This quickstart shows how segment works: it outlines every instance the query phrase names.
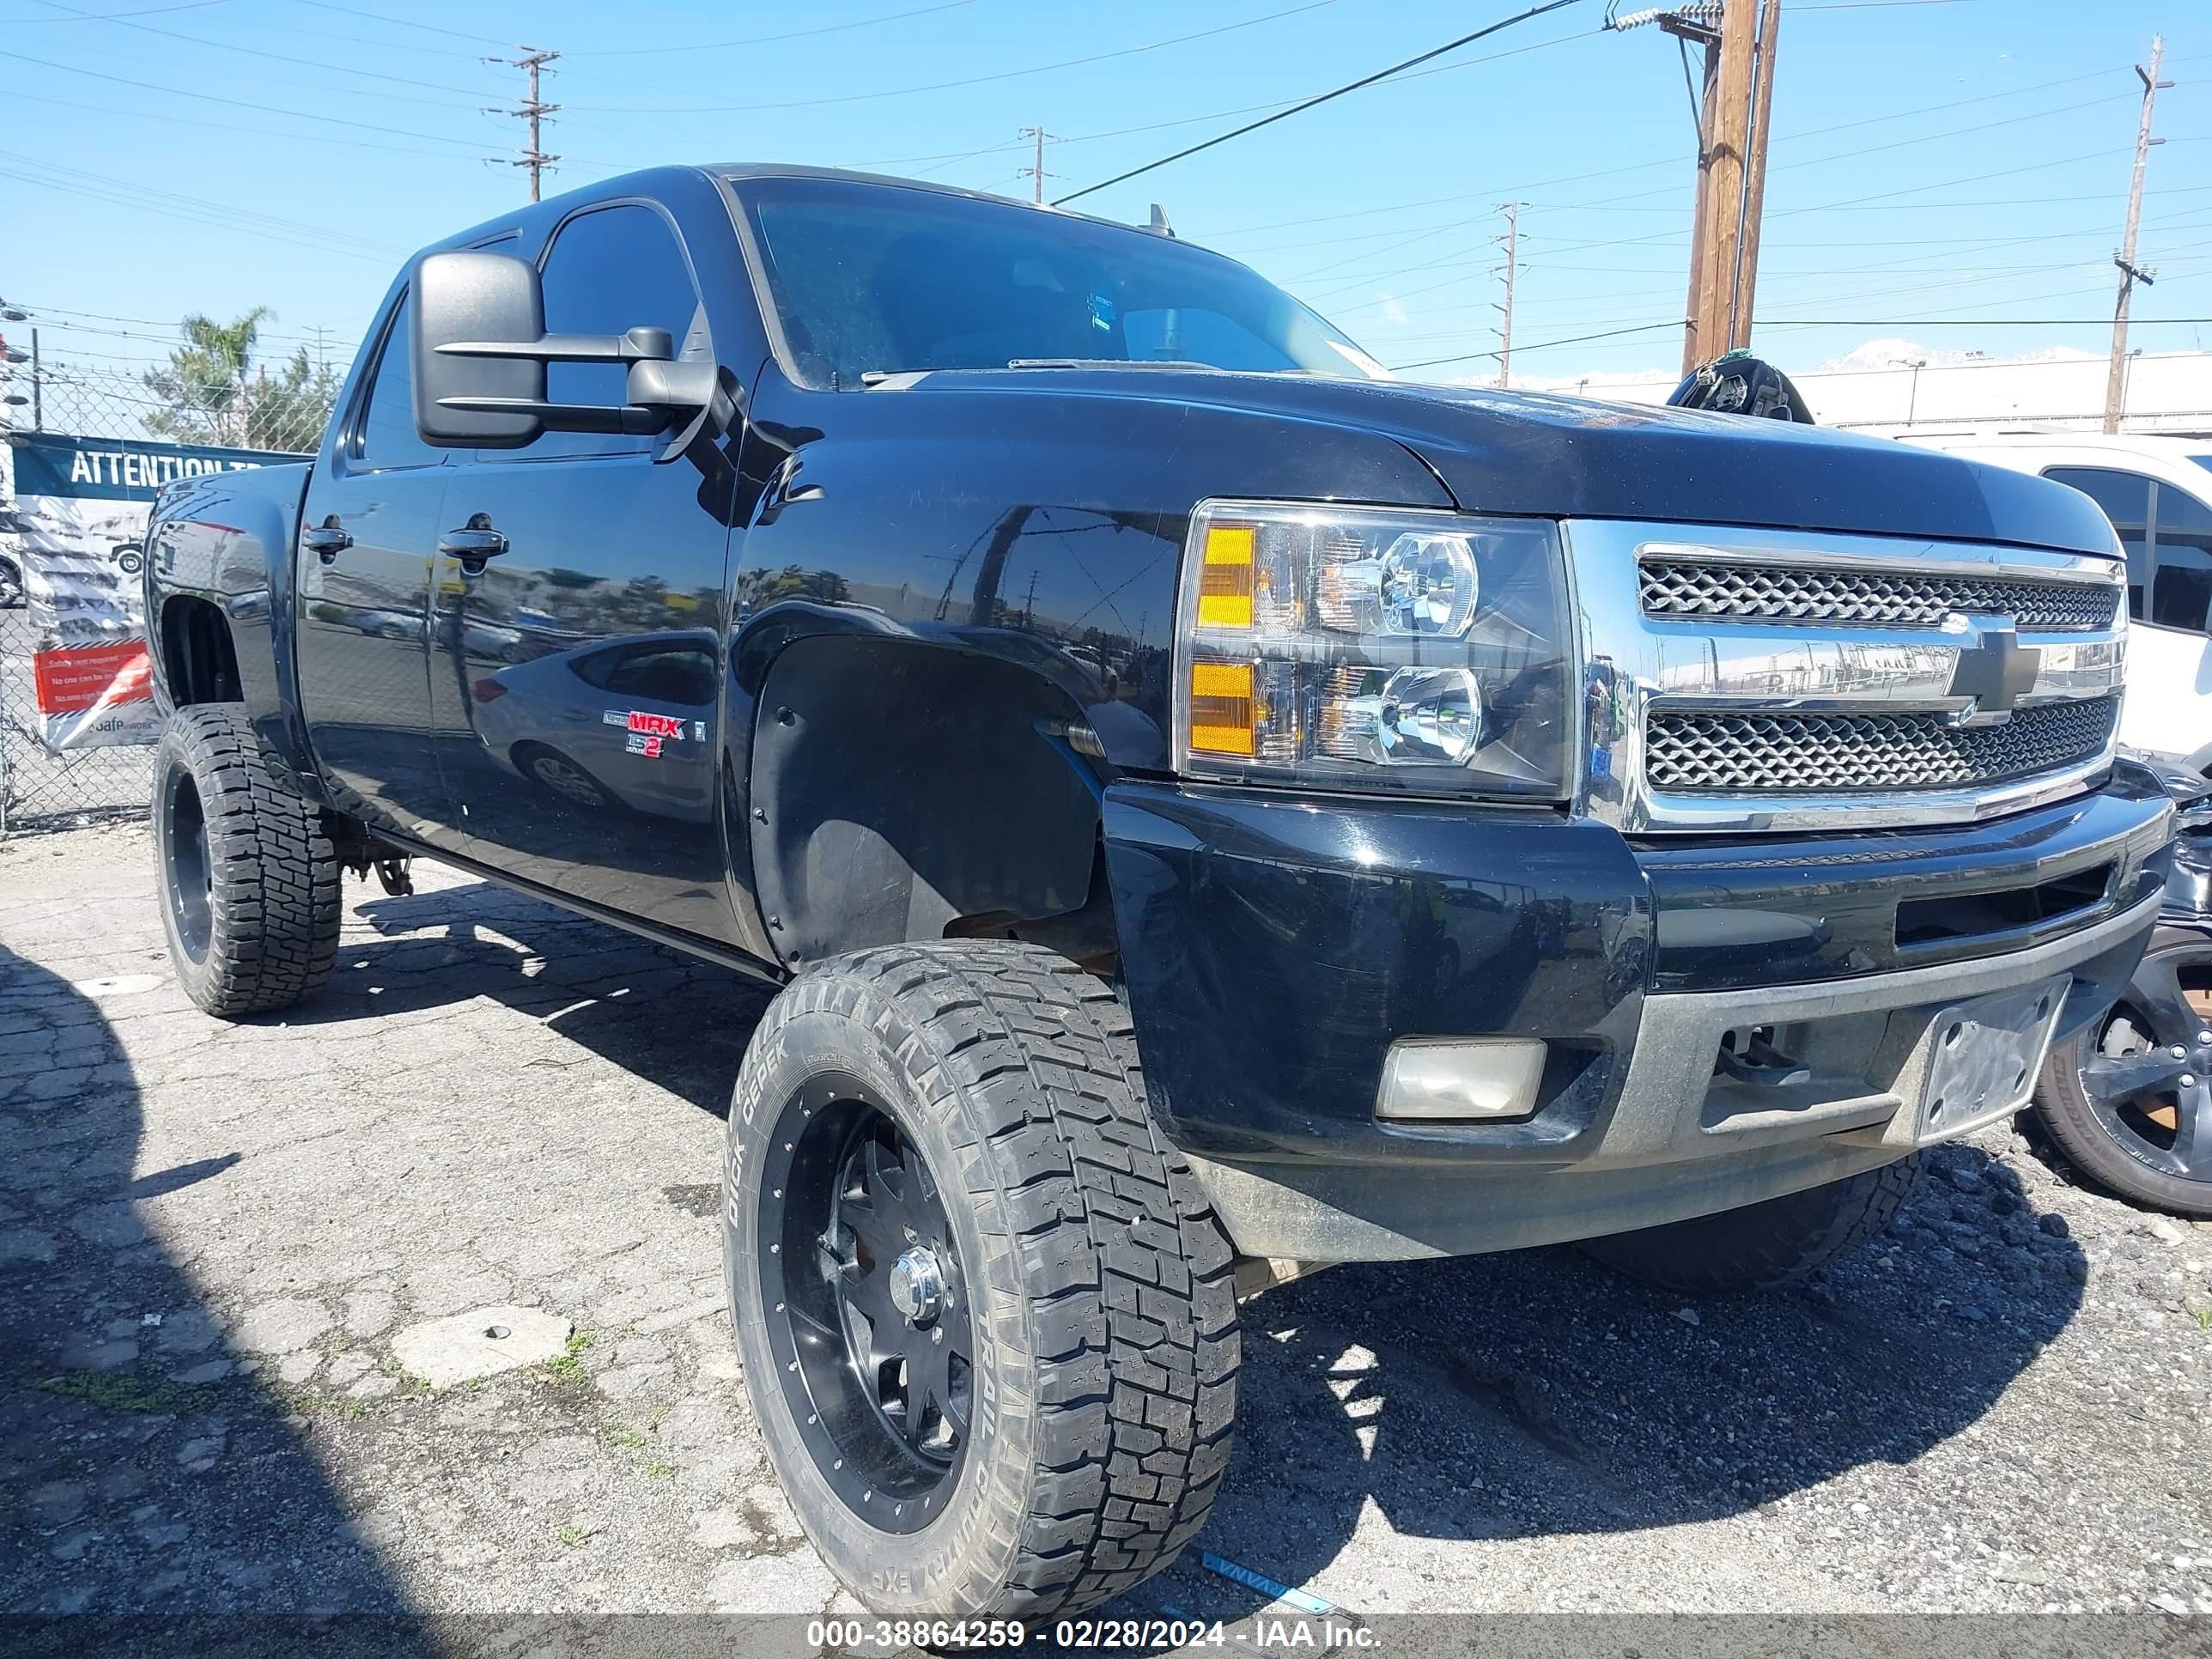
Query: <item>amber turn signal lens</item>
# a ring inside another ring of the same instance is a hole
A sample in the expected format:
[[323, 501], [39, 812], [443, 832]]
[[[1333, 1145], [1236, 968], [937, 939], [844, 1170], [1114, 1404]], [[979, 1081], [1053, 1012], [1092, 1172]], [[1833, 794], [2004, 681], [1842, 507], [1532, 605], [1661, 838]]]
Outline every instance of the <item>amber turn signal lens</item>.
[[1250, 664], [1196, 663], [1192, 665], [1188, 711], [1190, 746], [1195, 750], [1249, 757], [1255, 753], [1254, 671]]
[[1207, 530], [1204, 544], [1197, 617], [1201, 626], [1250, 628], [1254, 618], [1254, 563], [1256, 531], [1250, 526], [1215, 526]]

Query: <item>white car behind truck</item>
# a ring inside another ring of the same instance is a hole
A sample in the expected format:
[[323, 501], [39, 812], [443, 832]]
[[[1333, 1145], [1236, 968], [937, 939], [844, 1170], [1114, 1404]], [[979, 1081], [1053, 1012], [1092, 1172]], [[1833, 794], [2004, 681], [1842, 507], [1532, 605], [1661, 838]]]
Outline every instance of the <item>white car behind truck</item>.
[[2127, 555], [2130, 617], [2127, 687], [2119, 732], [2124, 745], [2178, 759], [2191, 769], [2212, 775], [2212, 440], [2043, 431], [1911, 435], [1902, 441], [2052, 479], [2089, 494], [2112, 521]]

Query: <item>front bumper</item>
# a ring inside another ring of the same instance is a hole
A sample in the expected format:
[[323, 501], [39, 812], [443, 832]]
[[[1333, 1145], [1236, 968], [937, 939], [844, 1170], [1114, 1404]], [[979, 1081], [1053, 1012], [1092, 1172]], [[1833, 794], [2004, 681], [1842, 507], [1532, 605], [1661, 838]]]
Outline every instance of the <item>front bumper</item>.
[[[2028, 1092], [2006, 1076], [1929, 1125], [1920, 1113], [1934, 1035], [1960, 1001], [2052, 982], [2060, 999], [2035, 1042], [2093, 1019], [2128, 979], [2154, 922], [2169, 858], [2171, 807], [2152, 781], [2124, 769], [2098, 794], [1984, 825], [1856, 836], [1640, 848], [1601, 825], [1547, 813], [1123, 781], [1107, 792], [1107, 853], [1129, 994], [1152, 1101], [1245, 1254], [1331, 1261], [1472, 1253], [1599, 1236], [1735, 1206], [1851, 1175], [2005, 1115]], [[1418, 1126], [1378, 1123], [1373, 1110], [1384, 1054], [1399, 1036], [1537, 1036], [1550, 1046], [1536, 1112], [1520, 1122]], [[1782, 1086], [1744, 1085], [1714, 1074], [1723, 1032], [1767, 1025], [1811, 1076]]]

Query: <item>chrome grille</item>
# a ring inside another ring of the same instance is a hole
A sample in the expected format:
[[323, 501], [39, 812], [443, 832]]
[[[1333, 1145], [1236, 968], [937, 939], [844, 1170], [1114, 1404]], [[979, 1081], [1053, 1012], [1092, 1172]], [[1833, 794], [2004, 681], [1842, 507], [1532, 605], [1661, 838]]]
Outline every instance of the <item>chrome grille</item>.
[[1638, 564], [1641, 608], [1653, 617], [1856, 622], [1891, 627], [1936, 627], [1954, 611], [2008, 616], [2026, 630], [2084, 630], [2110, 628], [2115, 618], [2120, 591], [2115, 584], [2025, 580], [1893, 570], [1857, 570], [1646, 558]]
[[2081, 763], [2099, 755], [2111, 737], [2118, 701], [2110, 696], [2022, 708], [2003, 725], [1974, 727], [1954, 726], [1937, 713], [1852, 714], [1711, 712], [1652, 708], [1647, 716], [1644, 764], [1652, 787], [1681, 793], [1841, 793], [1960, 787], [2027, 776]]

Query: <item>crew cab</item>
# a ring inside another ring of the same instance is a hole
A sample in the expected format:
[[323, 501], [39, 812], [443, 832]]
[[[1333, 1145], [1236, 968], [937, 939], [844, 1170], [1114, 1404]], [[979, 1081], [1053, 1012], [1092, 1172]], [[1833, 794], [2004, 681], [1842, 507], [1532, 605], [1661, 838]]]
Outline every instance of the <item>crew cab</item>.
[[313, 462], [185, 481], [163, 495], [149, 527], [147, 611], [164, 708], [153, 818], [175, 970], [210, 1013], [250, 1018], [307, 995], [333, 968], [343, 868], [403, 884], [408, 859], [441, 859], [778, 987], [732, 1087], [723, 1220], [734, 1338], [772, 1461], [825, 1562], [886, 1613], [1033, 1618], [1099, 1603], [1164, 1565], [1201, 1525], [1226, 1468], [1237, 1380], [1237, 1291], [1322, 1263], [1441, 1256], [1570, 1241], [1678, 1291], [1767, 1285], [1810, 1270], [1885, 1221], [1921, 1149], [2014, 1112], [2050, 1045], [2098, 1016], [2143, 951], [2172, 854], [2168, 797], [2115, 753], [2126, 592], [2113, 530], [2081, 495], [2008, 470], [1764, 420], [1406, 383], [1248, 268], [1163, 234], [923, 184], [791, 167], [647, 170], [504, 216], [422, 251], [394, 279]]

